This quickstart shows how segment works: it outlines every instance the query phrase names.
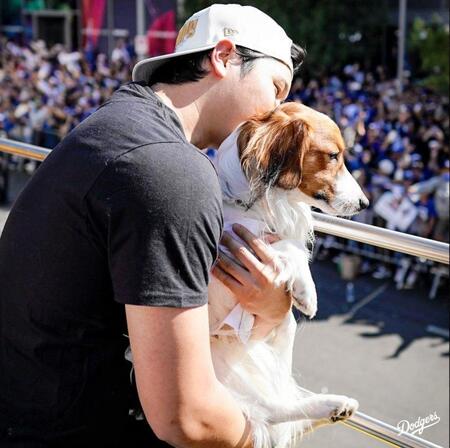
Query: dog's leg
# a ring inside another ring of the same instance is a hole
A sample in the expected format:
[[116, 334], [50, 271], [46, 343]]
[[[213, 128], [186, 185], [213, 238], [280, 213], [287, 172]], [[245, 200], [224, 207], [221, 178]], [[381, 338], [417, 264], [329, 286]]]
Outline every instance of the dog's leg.
[[293, 406], [285, 407], [278, 405], [269, 406], [268, 411], [270, 416], [269, 424], [277, 424], [290, 421], [303, 420], [307, 419], [312, 420], [324, 420], [329, 423], [347, 419], [355, 413], [359, 405], [357, 401], [351, 398], [342, 395], [322, 394], [318, 394], [302, 399], [301, 402]]
[[318, 428], [322, 426], [328, 425], [330, 424], [329, 420], [309, 420], [309, 419], [304, 421], [305, 427], [305, 431], [304, 429], [303, 434], [307, 434], [314, 431]]
[[307, 419], [305, 420], [301, 420], [301, 430], [299, 427], [298, 434], [301, 437], [308, 434], [313, 432], [317, 429], [323, 426], [327, 426], [331, 424], [330, 420], [328, 419], [314, 420]]
[[317, 294], [314, 282], [307, 262], [305, 266], [299, 273], [293, 284], [292, 293], [294, 301], [294, 306], [311, 319], [317, 314]]
[[282, 240], [271, 244], [276, 251], [282, 268], [278, 280], [280, 284], [286, 282], [290, 287], [293, 297], [295, 306], [306, 315], [313, 319], [317, 311], [317, 294], [315, 286], [309, 266], [308, 252], [302, 243], [292, 240]]

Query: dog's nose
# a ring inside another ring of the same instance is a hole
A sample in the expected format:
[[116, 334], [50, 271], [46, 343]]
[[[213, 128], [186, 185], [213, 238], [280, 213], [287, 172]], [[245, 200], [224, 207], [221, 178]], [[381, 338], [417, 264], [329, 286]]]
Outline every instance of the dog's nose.
[[367, 198], [361, 199], [363, 198], [359, 199], [359, 204], [360, 210], [363, 210], [367, 208], [369, 204], [369, 202]]

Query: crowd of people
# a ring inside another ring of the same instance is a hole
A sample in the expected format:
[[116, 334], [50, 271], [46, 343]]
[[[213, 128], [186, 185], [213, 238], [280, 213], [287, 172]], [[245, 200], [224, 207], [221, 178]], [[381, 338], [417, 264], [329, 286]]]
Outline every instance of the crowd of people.
[[[449, 126], [448, 99], [434, 94], [425, 88], [408, 83], [404, 87], [403, 93], [399, 94], [396, 81], [387, 79], [380, 67], [376, 73], [364, 73], [357, 64], [345, 66], [342, 74], [321, 80], [312, 80], [305, 87], [300, 78], [293, 87], [291, 99], [300, 101], [332, 117], [340, 125], [347, 148], [347, 165], [363, 186], [374, 207], [358, 218], [371, 222], [373, 209], [378, 218], [384, 218], [387, 226], [395, 230], [407, 231], [424, 237], [442, 240], [448, 239], [448, 219], [449, 213], [448, 194], [449, 170]], [[397, 219], [394, 211], [402, 205], [401, 211], [410, 218], [411, 222]], [[409, 211], [413, 208], [401, 203], [406, 199], [418, 208], [417, 214]], [[391, 194], [381, 201], [384, 206], [375, 207], [386, 192]]]
[[[371, 202], [371, 206], [355, 218], [359, 221], [442, 241], [449, 241], [449, 187], [450, 179], [449, 148], [449, 109], [448, 99], [406, 79], [401, 93], [396, 80], [388, 78], [381, 66], [374, 72], [364, 72], [357, 63], [345, 66], [342, 72], [319, 80], [314, 79], [305, 84], [300, 78], [294, 83], [290, 99], [304, 103], [332, 117], [340, 126], [347, 148], [347, 166], [363, 187]], [[398, 287], [414, 287], [420, 270], [424, 270], [420, 263], [409, 257], [397, 256], [394, 260], [395, 269], [385, 262], [375, 263], [374, 277], [379, 278], [394, 276]], [[332, 247], [333, 239], [329, 237], [324, 247]]]
[[[448, 99], [406, 79], [401, 94], [395, 80], [388, 78], [381, 67], [371, 72], [364, 71], [357, 63], [343, 67], [342, 72], [305, 82], [300, 77], [294, 81], [289, 100], [301, 102], [332, 117], [341, 128], [347, 148], [347, 165], [364, 189], [372, 205], [356, 218], [361, 221], [443, 241], [448, 241], [449, 221], [449, 120]], [[93, 112], [122, 84], [131, 80], [131, 68], [135, 61], [132, 49], [119, 40], [110, 60], [103, 53], [67, 52], [60, 44], [48, 49], [43, 41], [36, 41], [24, 47], [4, 38], [0, 38], [0, 136], [41, 146], [52, 148], [74, 127]], [[401, 259], [396, 273], [385, 263], [380, 263], [372, 269], [375, 277], [394, 275], [398, 278], [406, 275], [405, 262]], [[408, 263], [411, 281], [402, 280], [399, 284], [411, 287], [415, 281], [413, 263]], [[401, 276], [398, 269], [405, 271]]]
[[53, 148], [68, 132], [98, 108], [122, 84], [131, 80], [130, 64], [133, 56], [123, 41], [119, 40], [109, 62], [103, 53], [95, 54], [88, 52], [67, 52], [61, 44], [48, 48], [43, 41], [34, 41], [25, 47], [3, 38], [0, 42], [0, 132], [4, 132], [9, 138], [49, 148]]

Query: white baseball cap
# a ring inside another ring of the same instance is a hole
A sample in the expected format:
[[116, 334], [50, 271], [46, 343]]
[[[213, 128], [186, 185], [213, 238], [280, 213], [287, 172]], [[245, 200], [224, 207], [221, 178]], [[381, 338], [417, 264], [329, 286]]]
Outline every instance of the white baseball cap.
[[132, 73], [132, 81], [147, 81], [151, 73], [165, 62], [175, 57], [191, 54], [214, 48], [220, 40], [227, 39], [240, 46], [259, 52], [276, 59], [287, 65], [293, 75], [293, 67], [291, 55], [292, 40], [288, 37], [283, 29], [270, 17], [258, 9], [251, 6], [244, 6], [237, 4], [215, 4], [196, 13], [188, 19], [180, 30], [177, 37], [175, 52], [170, 54], [145, 59], [136, 64]]

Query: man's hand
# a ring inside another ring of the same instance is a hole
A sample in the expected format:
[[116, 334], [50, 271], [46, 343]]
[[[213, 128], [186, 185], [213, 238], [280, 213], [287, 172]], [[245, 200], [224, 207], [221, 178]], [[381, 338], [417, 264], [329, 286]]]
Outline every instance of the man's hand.
[[263, 337], [282, 321], [290, 310], [292, 304], [291, 295], [287, 292], [284, 284], [277, 286], [275, 281], [280, 268], [275, 262], [275, 255], [273, 249], [262, 240], [241, 225], [235, 224], [233, 230], [246, 244], [236, 241], [229, 233], [225, 232], [220, 242], [228, 249], [238, 262], [225, 254], [221, 253], [212, 273], [230, 289], [245, 310], [256, 316], [254, 327], [258, 334], [253, 337]]

